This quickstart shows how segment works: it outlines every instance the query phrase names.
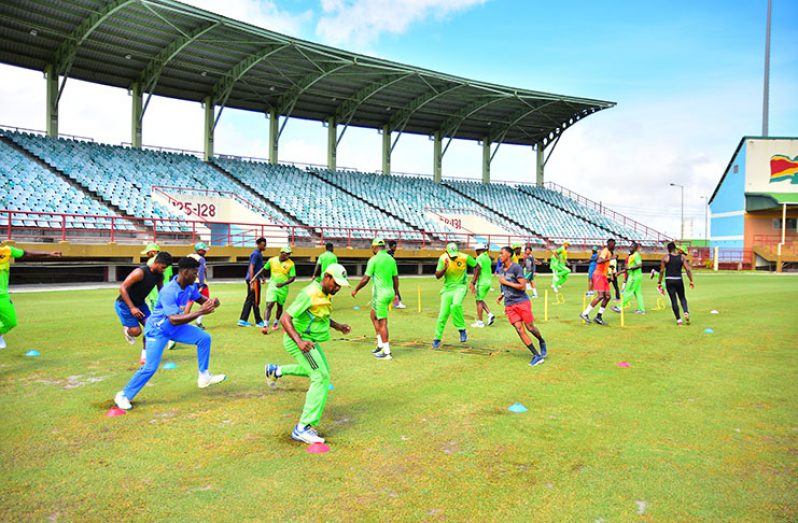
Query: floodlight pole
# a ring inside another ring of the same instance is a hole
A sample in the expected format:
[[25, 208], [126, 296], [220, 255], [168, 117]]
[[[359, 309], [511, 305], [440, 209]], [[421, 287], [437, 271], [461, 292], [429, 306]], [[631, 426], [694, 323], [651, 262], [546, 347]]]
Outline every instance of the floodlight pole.
[[681, 191], [681, 231], [680, 240], [683, 241], [684, 239], [684, 185], [673, 183], [668, 184], [671, 186], [679, 187]]
[[442, 179], [442, 135], [441, 131], [436, 131], [433, 135], [433, 140], [434, 144], [433, 149], [433, 179], [435, 183], [441, 183]]
[[279, 116], [275, 108], [269, 110], [269, 158], [270, 164], [275, 165], [278, 163], [279, 131]]
[[337, 127], [335, 117], [333, 116], [327, 118], [328, 137], [327, 144], [327, 168], [331, 171], [336, 171], [337, 167], [337, 144], [338, 140], [337, 135]]
[[382, 127], [382, 175], [391, 175], [391, 129], [387, 124]]
[[131, 108], [131, 145], [135, 148], [142, 148], [142, 122], [143, 100], [141, 86], [138, 82], [132, 84], [130, 90], [132, 99]]
[[48, 137], [58, 138], [58, 118], [59, 96], [58, 74], [55, 65], [49, 64], [45, 66], [46, 89], [46, 131]]
[[769, 83], [770, 61], [771, 20], [772, 4], [772, 0], [768, 0], [767, 12], [766, 33], [765, 58], [764, 84], [763, 97], [762, 135], [764, 137], [768, 137], [769, 117]]

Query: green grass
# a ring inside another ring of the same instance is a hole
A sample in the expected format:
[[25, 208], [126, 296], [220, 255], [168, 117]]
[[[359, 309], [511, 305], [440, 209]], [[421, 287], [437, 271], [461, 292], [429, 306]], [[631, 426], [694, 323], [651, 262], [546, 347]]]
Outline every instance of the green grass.
[[[353, 521], [434, 520], [505, 521], [796, 521], [798, 406], [796, 302], [798, 278], [751, 274], [697, 276], [698, 288], [689, 292], [693, 326], [676, 328], [669, 309], [644, 316], [626, 315], [626, 328], [620, 329], [618, 316], [608, 311], [611, 327], [580, 325], [583, 277], [568, 282], [565, 304], [549, 304], [549, 321], [544, 323], [542, 299], [533, 306], [551, 351], [547, 364], [530, 369], [527, 354], [501, 313], [492, 328], [471, 329], [470, 353], [463, 353], [449, 324], [442, 353], [428, 350], [436, 314], [438, 283], [426, 278], [402, 280], [408, 309], [390, 314], [394, 362], [376, 362], [366, 341], [332, 341], [325, 344], [334, 384], [321, 427], [333, 451], [313, 456], [288, 435], [301, 410], [307, 381], [287, 377], [274, 392], [264, 385], [263, 364], [291, 362], [278, 337], [234, 326], [242, 300], [240, 284], [212, 286], [224, 306], [206, 321], [214, 340], [210, 370], [229, 374], [226, 383], [207, 389], [197, 390], [195, 351], [183, 345], [165, 355], [179, 368], [159, 371], [124, 417], [104, 418], [113, 396], [135, 371], [139, 349], [123, 342], [110, 290], [14, 294], [21, 325], [6, 337], [10, 347], [0, 353], [0, 520]], [[356, 302], [345, 294], [335, 300], [334, 318], [353, 325], [352, 337], [371, 336], [367, 292]], [[528, 406], [529, 412], [515, 415], [506, 409], [516, 401]], [[467, 323], [473, 322], [474, 305], [470, 296], [465, 306]], [[644, 281], [649, 307], [654, 305], [653, 283]], [[415, 312], [417, 286], [422, 289], [423, 312]], [[23, 356], [31, 348], [41, 351], [39, 359]]]

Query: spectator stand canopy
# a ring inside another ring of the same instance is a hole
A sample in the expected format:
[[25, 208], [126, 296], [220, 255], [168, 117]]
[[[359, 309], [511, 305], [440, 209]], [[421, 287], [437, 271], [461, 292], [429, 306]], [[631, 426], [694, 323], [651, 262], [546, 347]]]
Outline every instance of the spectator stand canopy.
[[132, 96], [132, 145], [141, 147], [142, 121], [152, 95], [203, 103], [205, 112], [205, 158], [213, 157], [213, 132], [225, 107], [267, 113], [269, 120], [269, 159], [277, 163], [279, 137], [291, 117], [325, 122], [328, 128], [328, 168], [335, 169], [336, 149], [349, 126], [376, 129], [382, 133], [383, 173], [390, 173], [390, 154], [403, 133], [426, 135], [434, 139], [434, 179], [441, 180], [442, 159], [453, 139], [476, 140], [483, 145], [483, 182], [489, 182], [491, 161], [502, 143], [533, 146], [537, 152], [537, 183], [543, 184], [544, 150], [554, 145], [565, 130], [588, 115], [616, 105], [612, 102], [565, 96], [491, 84], [352, 53], [280, 34], [170, 0], [4, 0], [0, 5], [0, 62], [45, 72], [47, 87], [47, 134], [58, 136], [58, 104], [69, 78], [128, 89]]

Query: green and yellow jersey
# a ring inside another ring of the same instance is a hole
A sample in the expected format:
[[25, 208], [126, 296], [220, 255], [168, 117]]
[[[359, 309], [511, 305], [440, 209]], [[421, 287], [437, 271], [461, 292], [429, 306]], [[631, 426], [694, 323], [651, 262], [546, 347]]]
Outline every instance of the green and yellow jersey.
[[331, 295], [325, 294], [321, 286], [318, 282], [313, 281], [299, 292], [292, 304], [288, 307], [287, 312], [292, 318], [293, 326], [302, 339], [317, 342], [330, 340], [330, 336]]
[[454, 257], [450, 257], [446, 252], [439, 257], [436, 271], [443, 270], [448, 259], [448, 266], [444, 275], [444, 284], [442, 292], [466, 285], [466, 275], [468, 267], [475, 267], [477, 263], [475, 259], [469, 255], [461, 253]]
[[11, 246], [0, 246], [0, 296], [4, 296], [8, 295], [8, 290], [11, 264], [14, 259], [24, 256], [24, 250]]
[[282, 283], [296, 276], [295, 264], [290, 258], [283, 262], [279, 261], [279, 256], [274, 256], [267, 261], [264, 270], [270, 272], [271, 276], [270, 279], [270, 283]]

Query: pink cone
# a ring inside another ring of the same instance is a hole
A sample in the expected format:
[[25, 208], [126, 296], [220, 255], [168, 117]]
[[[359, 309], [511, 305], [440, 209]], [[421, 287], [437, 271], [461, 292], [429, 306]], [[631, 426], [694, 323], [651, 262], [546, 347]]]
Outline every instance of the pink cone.
[[628, 368], [630, 367], [630, 363], [623, 361], [617, 363], [617, 366], [623, 368]]
[[307, 446], [307, 453], [317, 454], [329, 452], [330, 449], [329, 446], [323, 443], [315, 443]]
[[126, 414], [126, 411], [117, 407], [114, 407], [107, 411], [107, 412], [105, 416], [108, 417], [114, 417], [124, 415]]

